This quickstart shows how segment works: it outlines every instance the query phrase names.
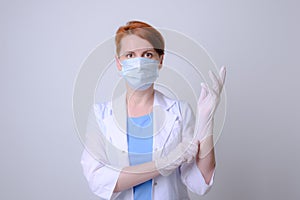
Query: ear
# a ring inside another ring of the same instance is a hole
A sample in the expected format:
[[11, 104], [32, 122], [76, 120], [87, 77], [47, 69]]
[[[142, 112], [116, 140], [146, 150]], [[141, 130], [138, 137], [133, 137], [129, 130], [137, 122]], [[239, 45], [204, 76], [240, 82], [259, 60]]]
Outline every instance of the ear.
[[122, 66], [118, 57], [116, 56], [115, 55], [116, 65], [118, 70], [121, 71], [122, 70]]
[[160, 58], [159, 69], [161, 69], [163, 65], [164, 54], [160, 56]]

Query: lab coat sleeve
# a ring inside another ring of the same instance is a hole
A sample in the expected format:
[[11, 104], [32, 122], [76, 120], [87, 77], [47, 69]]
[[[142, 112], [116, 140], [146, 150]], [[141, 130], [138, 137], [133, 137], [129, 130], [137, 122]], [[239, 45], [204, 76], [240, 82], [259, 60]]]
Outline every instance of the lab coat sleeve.
[[118, 193], [113, 193], [116, 184], [120, 173], [120, 171], [114, 169], [107, 164], [107, 156], [105, 150], [105, 141], [106, 143], [105, 134], [105, 127], [102, 120], [105, 115], [106, 110], [104, 105], [94, 105], [89, 114], [89, 118], [88, 118], [85, 139], [84, 143], [85, 147], [81, 159], [81, 163], [83, 170], [84, 175], [88, 182], [90, 188], [92, 192], [103, 199], [110, 199]]
[[88, 182], [90, 188], [93, 193], [98, 196], [102, 199], [110, 199], [114, 196], [118, 194], [117, 193], [113, 193], [113, 191], [117, 182], [120, 172], [119, 170], [116, 170], [108, 166], [106, 166], [95, 159], [85, 150], [84, 149], [82, 156], [81, 163], [83, 170], [84, 175], [86, 178]]
[[192, 163], [188, 163], [190, 164], [184, 163], [186, 164], [181, 165], [180, 169], [181, 175], [181, 179], [182, 181], [187, 187], [190, 191], [199, 195], [203, 195], [207, 193], [211, 188], [213, 184], [213, 182], [215, 171], [214, 171], [211, 179], [208, 185], [206, 182], [202, 174], [197, 166], [196, 162], [195, 161]]
[[[199, 195], [203, 195], [207, 193], [213, 185], [213, 181], [215, 172], [214, 172], [209, 184], [206, 184], [205, 180], [201, 172], [197, 166], [196, 161], [195, 161], [191, 163], [185, 163], [180, 166], [181, 179], [184, 184], [186, 185], [189, 190]], [[182, 118], [183, 125], [182, 126], [182, 140], [192, 140], [194, 134], [195, 118], [194, 114], [191, 108], [188, 103], [182, 102], [180, 102], [180, 110]]]

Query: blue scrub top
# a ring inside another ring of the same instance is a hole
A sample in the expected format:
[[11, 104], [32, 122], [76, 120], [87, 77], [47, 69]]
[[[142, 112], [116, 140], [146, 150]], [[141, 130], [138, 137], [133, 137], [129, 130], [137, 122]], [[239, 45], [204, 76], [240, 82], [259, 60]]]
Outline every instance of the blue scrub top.
[[[131, 166], [141, 164], [147, 162], [152, 161], [153, 139], [153, 113], [138, 117], [127, 117], [127, 137], [129, 157], [129, 161]], [[152, 179], [133, 187], [134, 195], [134, 200], [152, 200]]]

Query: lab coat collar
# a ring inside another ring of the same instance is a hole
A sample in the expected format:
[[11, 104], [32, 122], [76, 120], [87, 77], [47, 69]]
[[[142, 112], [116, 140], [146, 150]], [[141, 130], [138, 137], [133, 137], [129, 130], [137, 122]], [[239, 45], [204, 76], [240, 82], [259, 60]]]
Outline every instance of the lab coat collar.
[[[112, 111], [115, 124], [119, 127], [122, 132], [126, 133], [127, 108], [126, 99], [126, 92], [119, 97], [113, 99], [112, 104]], [[177, 102], [167, 97], [160, 92], [156, 90], [154, 90], [154, 92], [153, 113], [155, 114], [155, 112], [160, 112], [165, 111], [162, 113], [164, 113], [170, 109], [170, 108]]]
[[174, 105], [176, 101], [173, 100], [167, 97], [160, 92], [156, 90], [154, 90], [154, 101], [153, 106], [156, 107], [154, 106], [159, 106], [163, 109], [167, 111], [170, 108]]

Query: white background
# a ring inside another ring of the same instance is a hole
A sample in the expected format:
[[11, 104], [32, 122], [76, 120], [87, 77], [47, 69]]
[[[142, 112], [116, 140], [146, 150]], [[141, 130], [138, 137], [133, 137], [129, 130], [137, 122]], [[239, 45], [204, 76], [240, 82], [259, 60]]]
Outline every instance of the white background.
[[299, 58], [300, 32], [299, 23], [300, 15], [299, 11], [300, 3], [295, 0], [263, 0], [241, 1], [237, 0], [221, 1], [153, 1], [41, 1], [1, 0], [0, 5], [0, 95], [0, 129], [1, 133], [0, 146], [0, 199], [10, 200], [25, 199], [37, 200], [70, 199], [76, 200], [99, 199], [90, 192], [82, 173], [80, 158], [83, 149], [74, 127], [72, 109], [72, 99], [73, 85], [81, 64], [94, 47], [113, 35], [118, 27], [133, 19], [145, 21], [157, 27], [172, 29], [184, 33], [205, 47], [218, 66], [226, 65], [228, 73], [226, 84], [228, 102], [227, 107], [227, 116], [222, 135], [217, 145], [217, 169], [214, 186], [210, 193], [200, 199], [225, 199], [242, 200], [265, 199], [299, 199], [299, 171], [300, 166], [299, 147], [300, 138], [299, 133], [300, 105], [299, 82], [300, 64]]

